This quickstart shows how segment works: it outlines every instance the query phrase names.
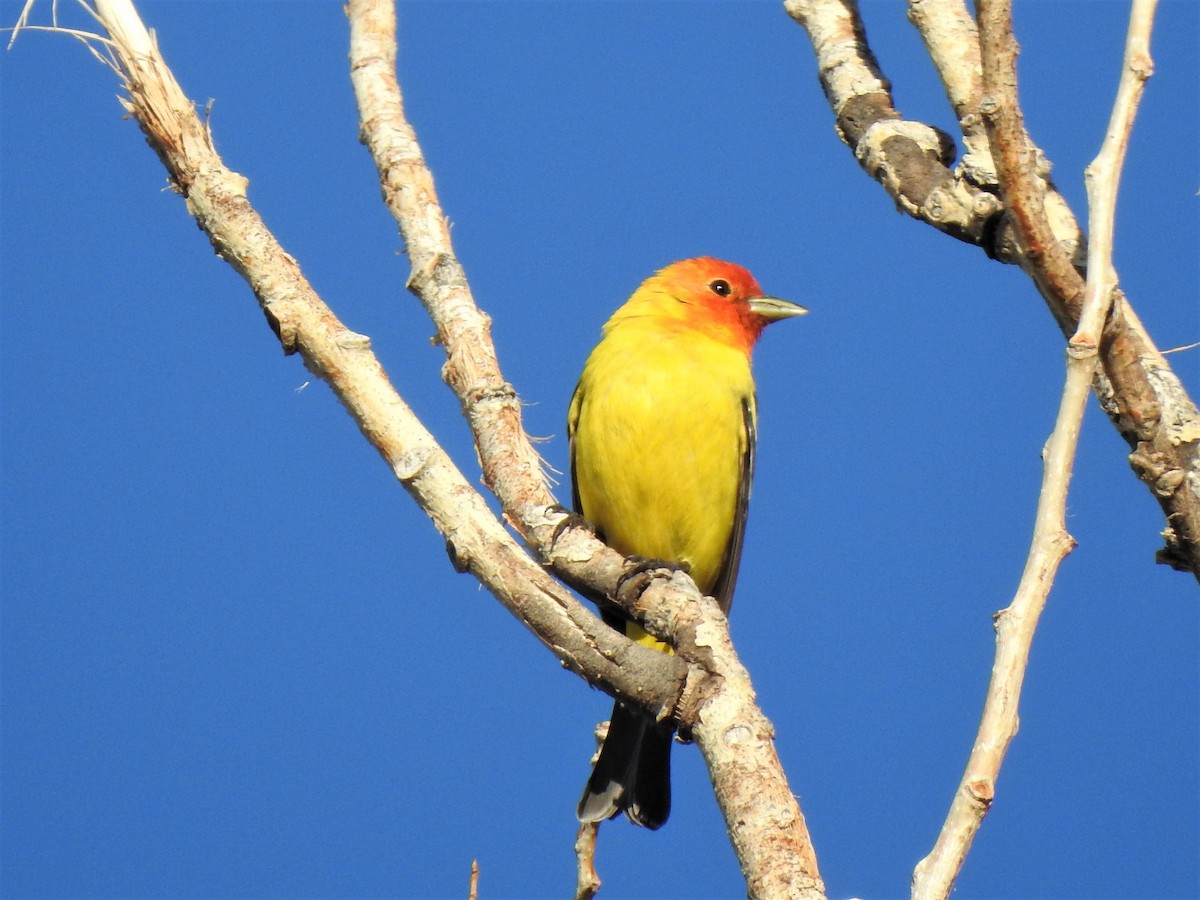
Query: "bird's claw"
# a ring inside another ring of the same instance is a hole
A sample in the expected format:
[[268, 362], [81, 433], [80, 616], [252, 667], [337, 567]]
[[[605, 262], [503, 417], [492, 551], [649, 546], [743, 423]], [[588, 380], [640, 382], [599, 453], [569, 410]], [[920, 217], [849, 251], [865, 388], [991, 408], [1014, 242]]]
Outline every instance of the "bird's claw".
[[636, 599], [648, 588], [655, 578], [668, 577], [676, 572], [690, 574], [690, 569], [686, 564], [674, 561], [636, 556], [631, 556], [627, 558], [631, 564], [625, 570], [618, 579], [614, 593], [615, 597], [628, 601]]
[[550, 547], [554, 545], [565, 531], [575, 528], [583, 528], [592, 532], [590, 524], [586, 521], [582, 515], [559, 504], [554, 504], [547, 507], [547, 514], [561, 514], [563, 517], [555, 526], [550, 539]]

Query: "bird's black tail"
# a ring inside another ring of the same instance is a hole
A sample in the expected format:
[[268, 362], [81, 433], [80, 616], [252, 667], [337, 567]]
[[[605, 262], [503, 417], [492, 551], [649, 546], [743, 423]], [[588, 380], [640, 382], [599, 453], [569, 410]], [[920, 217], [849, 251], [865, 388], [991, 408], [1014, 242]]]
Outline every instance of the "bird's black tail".
[[630, 710], [618, 702], [614, 706], [607, 736], [577, 809], [577, 815], [581, 822], [600, 822], [623, 811], [633, 823], [651, 829], [661, 828], [669, 816], [671, 799], [670, 782], [670, 752], [674, 731], [641, 712]]

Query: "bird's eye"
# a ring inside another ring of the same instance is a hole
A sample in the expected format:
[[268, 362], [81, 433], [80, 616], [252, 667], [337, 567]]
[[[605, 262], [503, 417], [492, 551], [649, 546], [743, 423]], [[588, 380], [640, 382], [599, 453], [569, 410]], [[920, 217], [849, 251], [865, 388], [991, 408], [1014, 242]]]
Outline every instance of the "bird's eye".
[[726, 297], [731, 294], [732, 289], [728, 281], [721, 279], [717, 279], [709, 283], [710, 289], [716, 294], [721, 297]]

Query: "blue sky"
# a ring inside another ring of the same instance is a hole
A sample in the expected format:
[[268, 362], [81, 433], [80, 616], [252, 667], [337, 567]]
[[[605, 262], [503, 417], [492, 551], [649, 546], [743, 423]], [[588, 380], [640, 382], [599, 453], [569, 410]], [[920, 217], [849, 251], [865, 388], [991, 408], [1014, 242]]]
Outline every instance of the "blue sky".
[[[573, 885], [573, 811], [607, 699], [564, 671], [487, 593], [448, 564], [441, 541], [323, 386], [281, 351], [244, 283], [215, 256], [115, 98], [115, 79], [72, 40], [30, 32], [0, 57], [2, 184], [2, 830], [0, 892], [9, 897], [464, 897], [473, 858], [479, 859], [482, 897], [564, 897]], [[705, 253], [743, 262], [770, 292], [810, 306], [811, 316], [773, 328], [758, 347], [759, 464], [733, 629], [811, 829], [830, 896], [899, 897], [936, 835], [972, 742], [993, 650], [990, 614], [1010, 601], [1027, 549], [1045, 442], [1061, 392], [1062, 338], [1024, 276], [897, 213], [835, 137], [804, 32], [773, 2], [627, 3], [402, 2], [400, 80], [475, 293], [546, 459], [566, 470], [563, 417], [575, 378], [603, 320], [656, 266]], [[1019, 732], [957, 891], [963, 897], [1186, 897], [1198, 892], [1198, 596], [1193, 579], [1152, 564], [1162, 513], [1129, 471], [1124, 444], [1093, 403], [1087, 413], [1068, 519], [1080, 546], [1064, 565], [1033, 648]], [[341, 3], [146, 3], [141, 10], [188, 94], [211, 108], [216, 145], [269, 225], [349, 328], [368, 334], [396, 386], [473, 478], [475, 458], [420, 306], [405, 292], [406, 262], [357, 132]], [[1118, 215], [1116, 262], [1124, 287], [1162, 348], [1198, 341], [1198, 14], [1191, 0], [1163, 0], [1153, 43], [1156, 65], [1131, 146]], [[1098, 150], [1117, 78], [1126, 4], [1021, 2], [1016, 8], [1026, 120], [1076, 211], [1084, 211], [1083, 168]], [[744, 889], [696, 750], [676, 748], [674, 816], [657, 834], [617, 822], [603, 828], [598, 861], [606, 898], [741, 896]], [[953, 119], [901, 3], [866, 3], [867, 31], [905, 115], [952, 129]], [[1200, 350], [1170, 357], [1194, 397], [1200, 392]], [[2, 20], [13, 23], [20, 4], [2, 0]]]

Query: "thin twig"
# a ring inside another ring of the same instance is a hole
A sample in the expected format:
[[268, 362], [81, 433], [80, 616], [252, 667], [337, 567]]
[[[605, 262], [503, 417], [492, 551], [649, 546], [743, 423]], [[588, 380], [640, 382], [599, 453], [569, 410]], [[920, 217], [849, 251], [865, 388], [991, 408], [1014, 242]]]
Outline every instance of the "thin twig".
[[996, 616], [997, 638], [996, 658], [979, 731], [964, 774], [934, 849], [914, 870], [912, 893], [914, 900], [941, 900], [948, 897], [976, 834], [995, 796], [995, 785], [1006, 751], [1017, 731], [1019, 699], [1033, 637], [1060, 562], [1075, 545], [1065, 526], [1067, 491], [1084, 410], [1098, 360], [1100, 330], [1116, 284], [1112, 260], [1112, 232], [1121, 165], [1144, 84], [1153, 68], [1149, 55], [1149, 39], [1156, 0], [1134, 0], [1122, 74], [1105, 142], [1088, 172], [1090, 243], [1088, 266], [1089, 275], [1079, 330], [1068, 345], [1067, 374], [1058, 419], [1044, 452], [1045, 469], [1032, 546], [1014, 602]]
[[591, 823], [582, 823], [577, 833], [574, 847], [577, 861], [577, 882], [574, 896], [575, 900], [593, 900], [600, 888], [602, 883], [595, 869], [595, 853], [599, 830], [602, 823], [593, 822]]
[[1172, 354], [1193, 349], [1200, 347], [1200, 341], [1161, 350], [1162, 355]]
[[1008, 747], [1018, 729], [1018, 702], [1034, 633], [1059, 565], [1075, 544], [1065, 527], [1066, 496], [1082, 418], [1089, 392], [1096, 357], [1084, 359], [1068, 358], [1066, 381], [1055, 428], [1043, 451], [1044, 471], [1032, 543], [1019, 587], [1010, 606], [996, 614], [997, 645], [994, 666], [978, 734], [948, 815], [932, 852], [918, 864], [913, 874], [912, 893], [913, 900], [944, 900], [948, 895], [995, 795], [996, 778]]
[[1097, 354], [1104, 321], [1111, 305], [1112, 293], [1118, 282], [1112, 259], [1116, 203], [1126, 150], [1139, 104], [1146, 82], [1153, 72], [1153, 64], [1150, 54], [1150, 39], [1157, 0], [1133, 0], [1120, 81], [1110, 120], [1100, 152], [1084, 172], [1089, 204], [1089, 235], [1086, 289], [1076, 332], [1070, 339], [1069, 348], [1074, 355]]

